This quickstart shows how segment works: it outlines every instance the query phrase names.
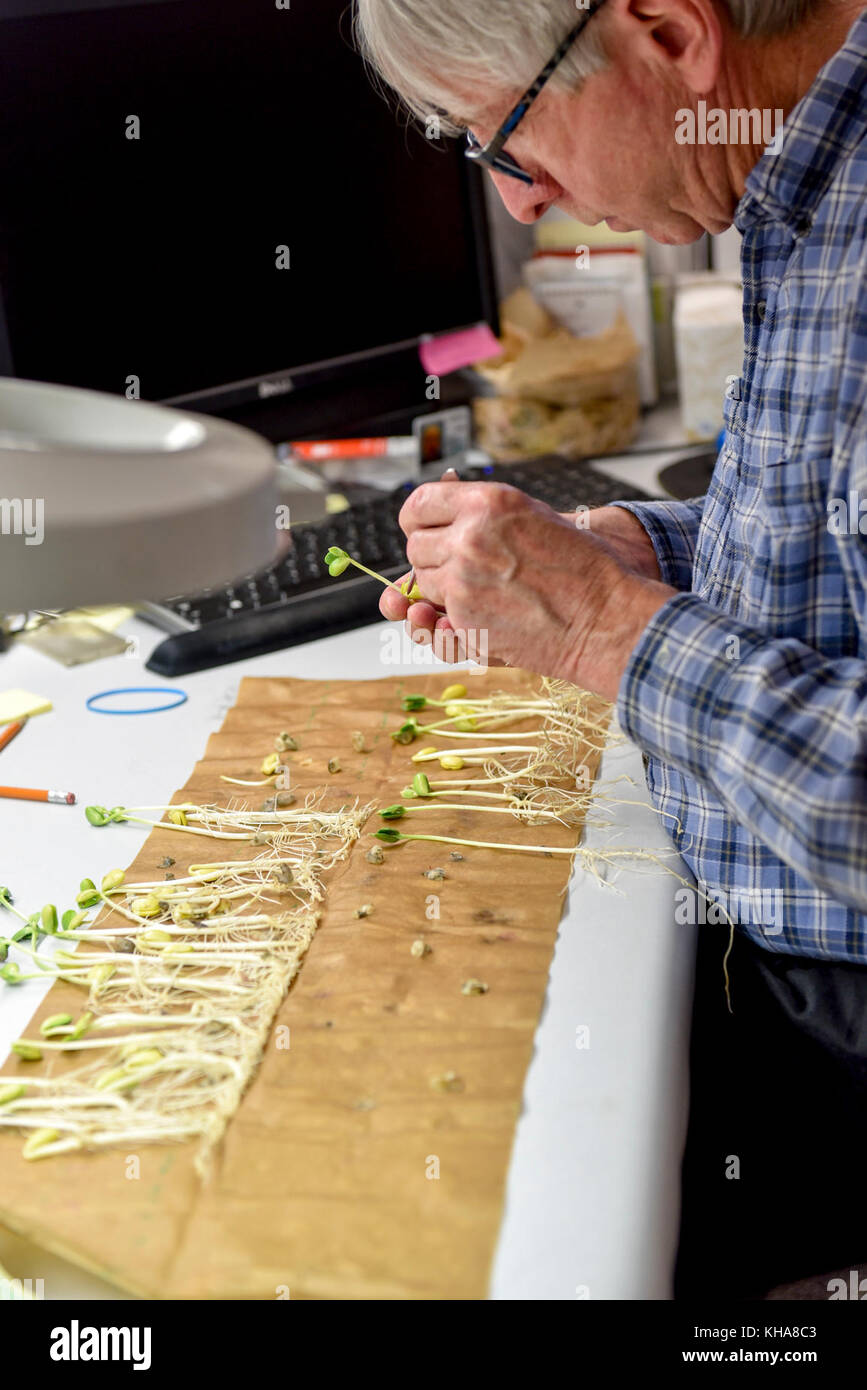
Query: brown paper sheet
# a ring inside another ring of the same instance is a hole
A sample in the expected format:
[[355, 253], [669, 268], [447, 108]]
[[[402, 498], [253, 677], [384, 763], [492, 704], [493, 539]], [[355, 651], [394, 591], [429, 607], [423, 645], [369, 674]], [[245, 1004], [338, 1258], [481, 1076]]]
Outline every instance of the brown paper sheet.
[[[451, 861], [449, 846], [417, 842], [384, 848], [385, 862], [377, 867], [364, 859], [381, 820], [374, 814], [348, 860], [332, 871], [319, 929], [274, 1024], [290, 1028], [289, 1050], [270, 1045], [203, 1183], [193, 1169], [193, 1143], [66, 1156], [29, 1163], [21, 1158], [21, 1134], [0, 1131], [0, 1224], [134, 1293], [147, 1297], [232, 1299], [319, 1298], [403, 1299], [484, 1298], [500, 1224], [510, 1153], [569, 873], [570, 858], [466, 848], [462, 862]], [[409, 758], [422, 745], [398, 746], [387, 736], [402, 720], [400, 697], [409, 691], [438, 696], [445, 682], [441, 674], [370, 681], [323, 682], [270, 678], [243, 679], [238, 700], [176, 799], [227, 804], [227, 789], [218, 774], [254, 775], [281, 728], [297, 736], [300, 751], [287, 755], [295, 793], [325, 786], [336, 804], [356, 797], [382, 806], [396, 801], [415, 768]], [[400, 828], [474, 839], [570, 845], [579, 838], [574, 828], [520, 825], [510, 817], [443, 811], [405, 818]], [[185, 864], [226, 857], [225, 844], [155, 829], [132, 865], [128, 880], [156, 878], [165, 853]], [[466, 680], [470, 695], [535, 686], [527, 673], [495, 670]], [[82, 991], [56, 984], [27, 1028], [30, 1037], [50, 1013], [80, 1011]], [[464, 1083], [461, 1092], [437, 1092], [430, 1081], [450, 1071]], [[460, 986], [471, 976], [489, 984], [486, 995], [463, 995]], [[117, 837], [117, 863], [123, 864], [124, 828], [111, 826], [93, 832]], [[36, 1075], [35, 1067], [11, 1057], [3, 1074]], [[412, 958], [410, 944], [421, 935], [434, 949], [423, 959]], [[354, 752], [350, 735], [363, 730], [370, 753]], [[329, 777], [326, 761], [337, 754], [344, 771]], [[442, 883], [424, 877], [434, 865], [446, 869]], [[256, 788], [247, 804], [259, 806], [267, 790]], [[359, 920], [354, 910], [368, 901], [374, 912]], [[127, 1176], [137, 1155], [141, 1177]]]

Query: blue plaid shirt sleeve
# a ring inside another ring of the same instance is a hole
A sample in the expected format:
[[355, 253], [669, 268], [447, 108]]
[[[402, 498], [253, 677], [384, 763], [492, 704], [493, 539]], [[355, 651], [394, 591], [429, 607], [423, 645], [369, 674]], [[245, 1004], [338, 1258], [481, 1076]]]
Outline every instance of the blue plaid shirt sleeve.
[[693, 563], [705, 499], [701, 498], [689, 501], [672, 502], [662, 501], [649, 503], [619, 502], [612, 504], [630, 512], [641, 522], [651, 539], [659, 566], [662, 582], [681, 591], [691, 589]]
[[707, 786], [728, 814], [813, 885], [860, 912], [867, 911], [867, 662], [854, 658], [829, 660], [794, 638], [769, 640], [765, 634], [715, 609], [693, 593], [673, 596], [649, 623], [632, 654], [620, 687], [617, 712], [622, 727], [644, 750]]

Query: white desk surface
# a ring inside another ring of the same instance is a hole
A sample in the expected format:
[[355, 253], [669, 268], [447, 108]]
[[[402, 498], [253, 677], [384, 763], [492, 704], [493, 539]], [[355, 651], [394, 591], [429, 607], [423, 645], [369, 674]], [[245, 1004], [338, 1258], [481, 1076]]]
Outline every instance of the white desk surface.
[[[622, 875], [615, 891], [576, 874], [562, 922], [512, 1157], [504, 1222], [492, 1276], [491, 1296], [498, 1299], [663, 1299], [669, 1297], [677, 1231], [679, 1168], [686, 1118], [688, 1036], [695, 933], [673, 922], [673, 878], [656, 870]], [[52, 698], [54, 711], [37, 717], [1, 754], [4, 784], [55, 787], [77, 793], [76, 808], [0, 800], [2, 879], [27, 911], [52, 900], [65, 905], [82, 874], [95, 878], [133, 857], [148, 832], [127, 826], [122, 837], [94, 832], [82, 815], [85, 804], [163, 804], [183, 781], [232, 702], [242, 674], [372, 678], [425, 667], [382, 665], [384, 623], [178, 680], [189, 702], [169, 712], [125, 718], [86, 711], [86, 696], [112, 687], [172, 684], [145, 671], [141, 664], [162, 634], [136, 619], [122, 630], [139, 641], [140, 659], [122, 655], [67, 670], [22, 645], [0, 658], [0, 689], [22, 687]], [[120, 1296], [107, 1285], [0, 1232], [0, 1261], [14, 1277], [45, 1279], [45, 1298]], [[668, 847], [665, 835], [647, 800], [639, 752], [629, 746], [606, 754], [603, 777], [629, 772], [637, 786], [626, 793], [644, 805], [618, 809], [617, 832], [621, 844]], [[36, 982], [0, 991], [0, 1059], [28, 1021], [45, 988]], [[576, 1048], [577, 1028], [589, 1027], [589, 1048]], [[589, 831], [588, 843], [600, 842], [612, 832]]]

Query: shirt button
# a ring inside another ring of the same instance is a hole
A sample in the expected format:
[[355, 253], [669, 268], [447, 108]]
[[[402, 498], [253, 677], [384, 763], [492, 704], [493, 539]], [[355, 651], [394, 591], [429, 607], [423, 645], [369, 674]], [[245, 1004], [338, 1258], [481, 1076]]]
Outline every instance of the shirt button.
[[765, 321], [767, 310], [767, 303], [763, 300], [759, 300], [756, 306], [756, 309], [758, 317], [761, 322]]

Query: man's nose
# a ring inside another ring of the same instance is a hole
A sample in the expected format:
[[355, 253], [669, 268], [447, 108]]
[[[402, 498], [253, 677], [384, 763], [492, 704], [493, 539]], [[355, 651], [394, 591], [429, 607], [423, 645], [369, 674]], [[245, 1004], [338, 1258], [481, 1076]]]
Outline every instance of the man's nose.
[[491, 177], [502, 201], [510, 215], [520, 223], [531, 224], [537, 221], [555, 201], [561, 190], [552, 180], [538, 181], [529, 184], [509, 176], [492, 172]]

